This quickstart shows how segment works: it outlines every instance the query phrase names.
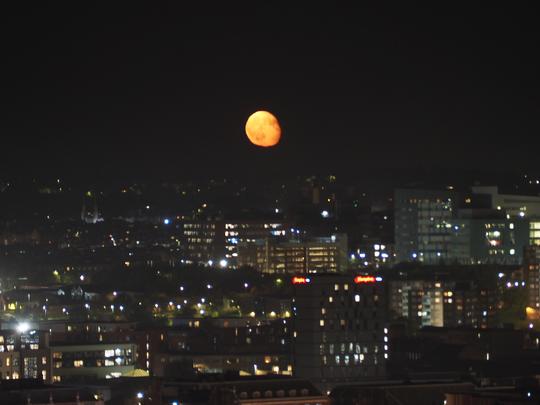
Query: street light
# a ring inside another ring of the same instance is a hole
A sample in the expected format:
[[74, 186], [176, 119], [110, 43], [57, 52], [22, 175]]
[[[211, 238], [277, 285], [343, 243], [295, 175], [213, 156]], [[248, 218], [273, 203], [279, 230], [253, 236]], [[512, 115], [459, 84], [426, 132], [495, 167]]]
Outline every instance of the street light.
[[17, 325], [16, 329], [18, 333], [22, 334], [26, 333], [30, 330], [30, 326], [28, 322], [21, 322]]

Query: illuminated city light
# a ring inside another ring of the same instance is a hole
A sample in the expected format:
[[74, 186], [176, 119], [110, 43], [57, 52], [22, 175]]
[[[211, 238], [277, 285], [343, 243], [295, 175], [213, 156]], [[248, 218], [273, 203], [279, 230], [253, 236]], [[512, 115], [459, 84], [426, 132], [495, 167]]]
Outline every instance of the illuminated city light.
[[311, 282], [311, 280], [310, 278], [302, 277], [295, 277], [297, 276], [293, 277], [292, 282], [294, 284], [307, 284]]
[[354, 278], [354, 282], [357, 284], [363, 284], [379, 282], [383, 281], [382, 277], [378, 276], [377, 277], [369, 275], [359, 275]]
[[30, 324], [27, 322], [20, 322], [16, 327], [17, 332], [21, 334], [27, 333], [30, 329]]
[[165, 225], [169, 225], [171, 221], [169, 221], [171, 220], [167, 218], [163, 220], [163, 224]]

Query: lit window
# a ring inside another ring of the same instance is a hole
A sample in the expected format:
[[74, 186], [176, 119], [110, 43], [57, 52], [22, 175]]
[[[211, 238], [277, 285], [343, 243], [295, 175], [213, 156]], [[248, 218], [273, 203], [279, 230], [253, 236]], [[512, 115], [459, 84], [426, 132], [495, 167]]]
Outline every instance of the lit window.
[[75, 368], [79, 368], [84, 366], [84, 361], [82, 360], [75, 360], [74, 362], [74, 366]]
[[325, 324], [325, 321], [321, 319], [320, 321], [320, 325], [322, 328]]
[[360, 302], [360, 295], [356, 294], [355, 297], [355, 302], [358, 302], [356, 303]]

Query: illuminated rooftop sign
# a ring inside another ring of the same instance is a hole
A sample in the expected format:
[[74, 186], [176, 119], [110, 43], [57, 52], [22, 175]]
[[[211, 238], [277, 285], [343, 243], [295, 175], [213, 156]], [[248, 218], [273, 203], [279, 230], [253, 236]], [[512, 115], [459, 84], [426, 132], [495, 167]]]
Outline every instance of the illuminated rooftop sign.
[[[359, 275], [354, 278], [354, 283], [359, 284], [372, 284], [382, 282], [383, 278], [381, 276], [365, 275]], [[292, 279], [292, 284], [296, 285], [299, 284], [307, 284], [311, 283], [311, 279], [309, 277], [299, 276], [294, 276]]]
[[294, 284], [307, 284], [311, 282], [311, 279], [306, 277], [295, 277], [297, 276], [293, 277], [292, 282]]
[[369, 284], [379, 282], [383, 281], [382, 277], [378, 276], [366, 275], [359, 275], [354, 278], [354, 282], [357, 284]]

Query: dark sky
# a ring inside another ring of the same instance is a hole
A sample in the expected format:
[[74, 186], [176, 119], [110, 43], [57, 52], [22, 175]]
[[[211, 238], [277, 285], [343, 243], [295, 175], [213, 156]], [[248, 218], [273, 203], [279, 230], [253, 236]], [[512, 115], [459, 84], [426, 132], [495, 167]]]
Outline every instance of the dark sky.
[[[146, 8], [113, 6], [111, 2], [83, 6], [81, 2], [55, 2], [37, 7], [0, 10], [0, 36], [2, 55], [0, 87], [2, 148], [1, 168], [6, 174], [147, 173], [230, 175], [247, 171], [269, 175], [275, 170], [301, 172], [312, 170], [332, 172], [375, 170], [387, 167], [444, 167], [516, 170], [536, 166], [535, 140], [539, 133], [539, 36], [538, 13], [512, 2], [512, 8], [471, 7], [425, 8], [351, 9], [282, 7], [271, 1], [252, 2], [241, 13], [207, 4], [195, 11], [182, 6], [185, 2], [150, 2]], [[250, 113], [261, 108], [276, 113], [284, 130], [282, 143], [272, 150], [258, 149], [247, 142], [242, 128]]]

